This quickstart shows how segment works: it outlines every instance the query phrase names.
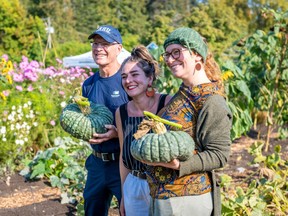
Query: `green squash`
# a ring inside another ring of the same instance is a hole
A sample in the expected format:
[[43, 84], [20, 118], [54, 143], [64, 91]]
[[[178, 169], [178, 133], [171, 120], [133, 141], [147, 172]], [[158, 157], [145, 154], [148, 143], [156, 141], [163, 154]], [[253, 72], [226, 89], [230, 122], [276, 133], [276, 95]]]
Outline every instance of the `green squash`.
[[104, 125], [109, 124], [113, 124], [113, 115], [111, 111], [105, 106], [100, 104], [96, 104], [88, 101], [88, 99], [78, 95], [73, 97], [72, 102], [65, 107], [62, 111], [60, 118], [60, 123], [63, 129], [74, 137], [80, 139], [87, 141], [92, 138], [93, 133], [105, 133], [106, 129]]
[[[167, 131], [163, 123], [168, 124], [173, 126], [180, 127], [178, 124], [178, 126], [173, 123], [163, 119], [151, 113], [145, 111], [144, 114], [149, 116], [156, 120], [157, 124], [151, 127], [154, 133], [150, 133], [143, 135], [138, 136], [137, 133], [139, 134], [139, 129], [134, 135], [135, 138], [131, 144], [130, 150], [133, 157], [139, 161], [156, 162], [169, 162], [176, 158], [183, 162], [193, 155], [193, 152], [195, 148], [195, 144], [193, 138], [187, 133], [183, 131]], [[147, 128], [145, 125], [144, 127], [147, 133]], [[139, 128], [143, 126], [140, 123]]]

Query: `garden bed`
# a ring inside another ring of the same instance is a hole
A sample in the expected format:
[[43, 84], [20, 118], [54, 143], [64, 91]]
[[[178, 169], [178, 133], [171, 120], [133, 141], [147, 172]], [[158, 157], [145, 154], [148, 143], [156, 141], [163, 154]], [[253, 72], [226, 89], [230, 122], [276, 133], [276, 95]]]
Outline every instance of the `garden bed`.
[[[44, 180], [38, 181], [26, 182], [24, 178], [18, 174], [12, 175], [14, 176], [2, 177], [0, 183], [0, 215], [11, 216], [16, 216], [20, 215], [22, 216], [45, 215], [49, 216], [53, 215], [62, 216], [76, 215], [76, 211], [74, 205], [61, 204], [60, 197], [60, 193], [59, 189], [50, 187], [50, 183]], [[217, 171], [219, 172], [227, 174], [233, 178], [233, 182], [245, 186], [248, 181], [243, 181], [252, 173], [254, 168], [247, 164], [252, 160], [252, 156], [246, 151], [258, 138], [263, 139], [265, 137], [257, 135], [260, 130], [260, 135], [265, 133], [264, 128], [260, 128], [258, 132], [251, 130], [247, 136], [243, 136], [233, 142], [231, 155], [227, 166], [223, 170]], [[277, 140], [274, 132], [270, 142], [269, 152], [264, 154], [267, 154], [273, 152], [274, 146], [278, 144], [282, 146], [282, 156], [286, 161], [288, 158], [288, 146], [287, 144], [288, 140]], [[118, 209], [110, 209], [109, 216], [118, 216]]]

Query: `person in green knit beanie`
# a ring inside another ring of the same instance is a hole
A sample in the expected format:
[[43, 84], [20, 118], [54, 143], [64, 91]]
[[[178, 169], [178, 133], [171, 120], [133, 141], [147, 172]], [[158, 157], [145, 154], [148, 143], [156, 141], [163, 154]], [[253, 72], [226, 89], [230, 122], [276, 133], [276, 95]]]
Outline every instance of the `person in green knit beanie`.
[[[214, 170], [222, 167], [226, 164], [230, 154], [230, 147], [231, 143], [230, 132], [232, 125], [232, 114], [227, 105], [222, 81], [220, 68], [208, 50], [208, 46], [204, 38], [196, 31], [191, 28], [182, 27], [173, 31], [167, 38], [164, 43], [165, 52], [163, 54], [164, 61], [170, 69], [175, 78], [179, 78], [183, 81], [177, 92], [165, 107], [159, 112], [158, 116], [183, 125], [182, 130], [188, 133], [193, 139], [195, 143], [195, 150], [190, 158], [185, 161], [180, 161], [175, 159], [167, 163], [144, 163], [148, 164], [146, 173], [152, 199], [150, 210], [150, 215], [161, 216], [171, 215], [180, 216], [200, 216], [221, 215], [221, 204], [220, 189], [216, 182]], [[173, 128], [166, 126], [168, 130], [173, 130]]]

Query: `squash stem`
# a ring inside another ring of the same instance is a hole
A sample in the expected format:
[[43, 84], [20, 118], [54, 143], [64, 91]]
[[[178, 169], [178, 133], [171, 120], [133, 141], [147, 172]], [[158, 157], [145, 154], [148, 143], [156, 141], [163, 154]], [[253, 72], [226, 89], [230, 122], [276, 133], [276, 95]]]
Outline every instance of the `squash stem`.
[[143, 113], [144, 115], [149, 117], [164, 124], [174, 127], [181, 129], [182, 127], [182, 125], [177, 123], [172, 122], [162, 118], [148, 111], [143, 111]]
[[162, 122], [157, 121], [152, 128], [152, 131], [157, 134], [163, 134], [167, 132], [167, 130], [165, 126]]
[[84, 115], [87, 115], [91, 113], [90, 105], [90, 101], [89, 103], [88, 98], [83, 97], [82, 94], [81, 88], [79, 87], [80, 88], [75, 88], [74, 93], [72, 100], [74, 102], [77, 104], [81, 111]]

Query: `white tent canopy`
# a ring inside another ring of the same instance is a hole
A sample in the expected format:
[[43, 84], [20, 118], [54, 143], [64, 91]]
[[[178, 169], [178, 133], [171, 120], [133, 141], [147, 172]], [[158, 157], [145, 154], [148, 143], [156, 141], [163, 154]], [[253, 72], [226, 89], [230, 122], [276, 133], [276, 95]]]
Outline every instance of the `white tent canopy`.
[[[92, 55], [92, 51], [89, 51], [89, 52], [79, 55], [76, 56], [66, 57], [63, 58], [63, 63], [64, 67], [74, 67], [78, 66], [79, 67], [83, 67], [98, 68], [98, 66], [94, 61]], [[130, 53], [126, 50], [123, 48], [122, 47], [122, 52], [119, 54], [117, 58], [120, 64], [129, 56], [130, 56]]]

